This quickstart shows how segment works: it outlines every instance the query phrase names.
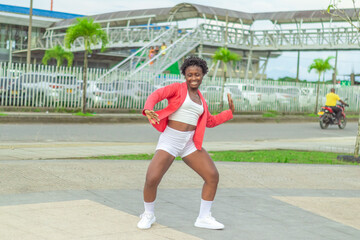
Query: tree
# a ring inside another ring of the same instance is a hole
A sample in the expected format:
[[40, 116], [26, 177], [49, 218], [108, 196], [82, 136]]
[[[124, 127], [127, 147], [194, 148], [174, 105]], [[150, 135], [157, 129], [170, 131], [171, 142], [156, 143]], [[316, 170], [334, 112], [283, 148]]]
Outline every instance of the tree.
[[213, 58], [212, 56], [214, 62], [221, 61], [223, 64], [223, 69], [224, 67], [223, 74], [223, 81], [221, 91], [220, 110], [224, 109], [223, 108], [223, 97], [225, 84], [226, 80], [227, 72], [227, 64], [231, 62], [235, 63], [236, 62], [241, 60], [241, 56], [235, 53], [231, 52], [228, 48], [224, 47], [221, 47], [214, 53]]
[[87, 80], [88, 58], [88, 54], [92, 54], [91, 46], [99, 44], [101, 41], [101, 52], [105, 51], [105, 48], [108, 42], [108, 38], [106, 33], [101, 27], [100, 23], [94, 23], [94, 19], [82, 18], [83, 19], [77, 18], [77, 23], [67, 29], [65, 39], [65, 46], [69, 49], [76, 39], [81, 38], [83, 39], [85, 51], [84, 52], [83, 80], [82, 111], [84, 113], [86, 113], [86, 98]]
[[66, 51], [59, 45], [56, 45], [55, 47], [46, 50], [44, 56], [42, 60], [43, 65], [47, 65], [48, 61], [53, 58], [56, 59], [57, 65], [57, 67], [59, 67], [63, 64], [63, 60], [66, 59], [67, 61], [67, 65], [68, 67], [72, 66], [73, 61], [74, 57], [73, 53]]
[[[330, 0], [327, 10], [328, 14], [329, 14], [336, 19], [336, 18], [349, 23], [352, 26], [359, 30], [360, 28], [360, 10], [358, 9], [357, 8], [356, 4], [356, 0], [347, 0], [346, 2], [350, 2], [353, 7], [353, 9], [352, 10], [348, 9], [344, 9], [340, 8], [340, 4], [345, 2], [345, 1], [337, 0]], [[357, 22], [357, 26], [355, 23], [353, 22]]]
[[[348, 11], [349, 10], [341, 9], [340, 6], [341, 0], [330, 0], [329, 5], [327, 9], [328, 14], [336, 18], [339, 18], [344, 21], [347, 22], [353, 27], [359, 31], [360, 31], [360, 11], [357, 7], [356, 2], [356, 0], [349, 0], [347, 1], [351, 2], [353, 7], [352, 12]], [[359, 157], [360, 141], [360, 110], [359, 112], [358, 125], [358, 129], [354, 150], [354, 157], [357, 158]]]
[[314, 69], [318, 74], [317, 92], [316, 97], [316, 102], [315, 107], [314, 114], [317, 114], [318, 108], [318, 100], [319, 94], [320, 82], [321, 74], [323, 74], [323, 81], [325, 78], [325, 72], [329, 70], [333, 69], [333, 66], [328, 62], [335, 57], [331, 56], [324, 60], [320, 58], [314, 59], [313, 63], [310, 65], [308, 71], [310, 72]]

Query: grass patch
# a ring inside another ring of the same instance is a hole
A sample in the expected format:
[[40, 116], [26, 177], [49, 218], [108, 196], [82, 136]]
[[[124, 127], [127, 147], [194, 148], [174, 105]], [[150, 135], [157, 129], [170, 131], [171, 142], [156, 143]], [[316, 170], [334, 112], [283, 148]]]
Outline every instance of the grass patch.
[[7, 114], [1, 113], [0, 112], [0, 116], [7, 116]]
[[[337, 160], [337, 156], [340, 153], [319, 152], [309, 151], [279, 150], [261, 150], [259, 151], [210, 151], [209, 153], [214, 161], [242, 162], [252, 162], [275, 163], [285, 163], [308, 164], [342, 164], [353, 165], [359, 163], [354, 163]], [[132, 154], [128, 155], [106, 156], [94, 157], [90, 157], [87, 159], [97, 159], [120, 160], [149, 160], [153, 158], [153, 154]], [[179, 157], [175, 160], [181, 160]]]
[[278, 117], [279, 113], [276, 111], [270, 110], [262, 114], [262, 117], [266, 118], [269, 117], [274, 117], [272, 118]]
[[306, 116], [311, 117], [318, 117], [318, 115], [313, 113], [309, 113], [311, 114], [307, 114]]
[[78, 116], [85, 116], [90, 117], [95, 116], [95, 114], [89, 113], [85, 113], [85, 114], [81, 112], [78, 112], [71, 115]]

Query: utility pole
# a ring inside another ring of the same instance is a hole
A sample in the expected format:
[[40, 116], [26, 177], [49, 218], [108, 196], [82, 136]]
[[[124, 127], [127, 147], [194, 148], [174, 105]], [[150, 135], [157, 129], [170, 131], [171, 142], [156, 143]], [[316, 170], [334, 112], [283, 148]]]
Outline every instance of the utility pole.
[[51, 0], [51, 11], [53, 11], [53, 0]]
[[299, 73], [300, 59], [300, 51], [298, 51], [297, 58], [297, 71], [296, 78], [296, 82], [299, 82]]
[[30, 0], [30, 7], [29, 20], [28, 37], [27, 55], [27, 64], [29, 65], [31, 62], [31, 44], [32, 28], [32, 16], [33, 4], [33, 0]]
[[333, 84], [335, 87], [337, 74], [337, 69], [338, 55], [338, 50], [336, 50], [335, 65], [333, 75]]

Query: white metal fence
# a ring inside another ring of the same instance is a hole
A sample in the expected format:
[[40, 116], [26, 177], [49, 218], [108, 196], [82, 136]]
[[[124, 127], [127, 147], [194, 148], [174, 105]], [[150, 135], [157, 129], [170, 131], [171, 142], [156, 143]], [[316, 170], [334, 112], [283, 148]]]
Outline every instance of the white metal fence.
[[[6, 63], [0, 63], [0, 106], [38, 108], [42, 107], [72, 109], [81, 107], [82, 85], [83, 73], [82, 68], [72, 67], [74, 68], [46, 66], [41, 65], [31, 66], [16, 64], [10, 66]], [[148, 96], [158, 88], [176, 82], [184, 82], [183, 77], [179, 75], [161, 74], [154, 78], [152, 74], [145, 72], [139, 72], [128, 78], [129, 72], [114, 71], [104, 76], [106, 69], [88, 69], [87, 105], [89, 109], [133, 109], [138, 110], [142, 109]], [[316, 83], [295, 83], [272, 81], [265, 81], [237, 79], [232, 78], [227, 80], [224, 90], [224, 107], [227, 108], [227, 101], [226, 94], [230, 92], [235, 103], [236, 111], [267, 111], [296, 112], [314, 112], [316, 96]], [[360, 86], [335, 86], [327, 84], [320, 84], [319, 107], [325, 104], [325, 95], [329, 92], [331, 87], [335, 87], [338, 95], [351, 106], [346, 110], [358, 111], [360, 104]], [[206, 100], [211, 111], [219, 111], [222, 78], [215, 78], [205, 77], [200, 89]], [[166, 105], [166, 100], [155, 106], [160, 109]]]

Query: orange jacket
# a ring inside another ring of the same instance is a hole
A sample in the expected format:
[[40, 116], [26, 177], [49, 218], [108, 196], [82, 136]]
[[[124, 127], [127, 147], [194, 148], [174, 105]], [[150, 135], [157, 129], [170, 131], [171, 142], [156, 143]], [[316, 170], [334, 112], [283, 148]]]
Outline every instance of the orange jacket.
[[[186, 81], [182, 83], [174, 83], [159, 89], [155, 91], [148, 97], [146, 102], [142, 113], [146, 116], [144, 110], [153, 110], [154, 106], [159, 102], [165, 99], [169, 100], [168, 101], [168, 106], [163, 109], [156, 111], [160, 120], [159, 124], [152, 124], [158, 131], [163, 132], [167, 126], [168, 120], [168, 116], [174, 112], [182, 105], [186, 98], [187, 94], [187, 86]], [[200, 116], [195, 132], [193, 139], [195, 145], [198, 150], [201, 150], [205, 131], [205, 127], [211, 128], [223, 123], [233, 118], [233, 115], [230, 109], [222, 112], [219, 114], [214, 116], [208, 111], [208, 107], [205, 100], [198, 89], [198, 93], [203, 103], [204, 109], [204, 113]]]

